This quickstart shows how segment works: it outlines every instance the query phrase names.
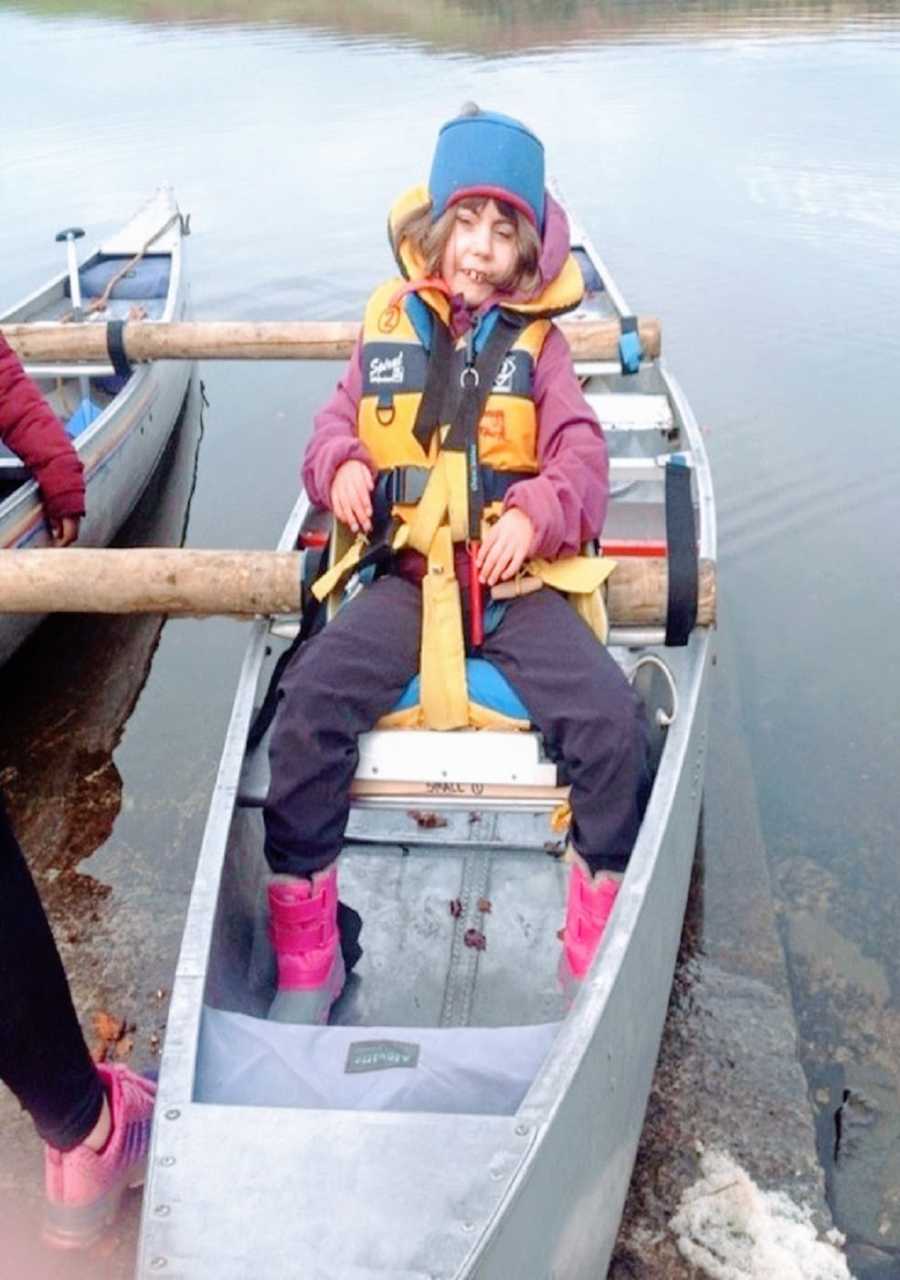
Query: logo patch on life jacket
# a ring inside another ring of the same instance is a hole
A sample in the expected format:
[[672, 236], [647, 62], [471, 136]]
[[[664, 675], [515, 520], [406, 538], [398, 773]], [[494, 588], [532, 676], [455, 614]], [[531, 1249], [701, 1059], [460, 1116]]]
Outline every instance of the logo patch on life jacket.
[[349, 1045], [344, 1073], [351, 1074], [400, 1068], [415, 1068], [418, 1063], [420, 1047], [418, 1043], [387, 1040], [369, 1040], [353, 1042]]
[[514, 355], [507, 355], [504, 360], [498, 373], [492, 388], [493, 393], [509, 393], [512, 389], [514, 376], [516, 371], [516, 361]]
[[522, 350], [508, 352], [500, 367], [492, 387], [492, 394], [513, 395], [527, 397], [532, 393], [533, 361], [529, 352]]
[[391, 394], [421, 391], [424, 387], [428, 356], [424, 348], [417, 344], [395, 342], [368, 342], [364, 344], [361, 365], [363, 380], [363, 395], [378, 396], [380, 401]]
[[479, 435], [484, 438], [494, 440], [506, 440], [506, 422], [503, 410], [487, 410], [482, 416], [479, 426]]
[[400, 322], [401, 316], [400, 308], [396, 306], [389, 306], [378, 316], [377, 327], [380, 332], [386, 334], [393, 332], [397, 327]]
[[405, 377], [404, 354], [402, 350], [390, 357], [382, 357], [374, 356], [369, 360], [368, 379], [369, 383], [374, 386], [391, 385], [402, 385]]

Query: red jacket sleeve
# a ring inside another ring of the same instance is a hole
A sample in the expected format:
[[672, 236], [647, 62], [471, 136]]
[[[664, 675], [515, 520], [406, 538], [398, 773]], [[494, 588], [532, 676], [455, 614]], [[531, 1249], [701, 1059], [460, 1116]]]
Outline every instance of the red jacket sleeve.
[[330, 507], [330, 490], [337, 469], [345, 462], [353, 459], [363, 461], [375, 476], [376, 470], [368, 451], [359, 439], [357, 432], [357, 412], [362, 392], [361, 343], [358, 339], [344, 372], [331, 398], [314, 419], [314, 430], [305, 452], [302, 470], [303, 483], [312, 504], [322, 507]]
[[510, 487], [503, 507], [521, 509], [530, 519], [535, 531], [529, 553], [550, 559], [577, 554], [584, 543], [600, 535], [606, 515], [609, 492], [609, 468], [606, 444], [598, 420], [586, 400], [574, 370], [569, 348], [561, 332], [554, 327], [547, 337], [535, 367], [534, 394], [538, 420], [538, 453], [540, 475]]
[[16, 355], [0, 334], [0, 439], [27, 464], [40, 489], [46, 516], [53, 521], [66, 516], [82, 516], [85, 511], [85, 490], [82, 463], [59, 421], [21, 365]]

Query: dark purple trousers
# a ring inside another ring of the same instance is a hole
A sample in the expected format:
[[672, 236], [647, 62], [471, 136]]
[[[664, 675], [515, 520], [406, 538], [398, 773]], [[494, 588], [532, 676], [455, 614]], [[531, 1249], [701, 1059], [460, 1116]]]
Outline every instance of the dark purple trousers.
[[41, 1136], [54, 1146], [66, 1150], [82, 1141], [96, 1124], [104, 1096], [101, 1080], [85, 1045], [62, 964], [45, 914], [22, 853], [6, 817], [0, 797], [0, 1076], [31, 1115]]
[[[270, 749], [271, 781], [265, 807], [266, 855], [272, 872], [306, 876], [329, 865], [340, 854], [349, 811], [349, 791], [358, 761], [357, 738], [394, 707], [407, 683], [418, 672], [421, 623], [421, 590], [416, 584], [396, 576], [384, 576], [355, 596], [325, 629], [302, 645], [283, 673]], [[480, 654], [498, 668], [519, 695], [553, 755], [562, 761], [571, 786], [572, 842], [593, 870], [624, 871], [636, 836], [649, 787], [644, 710], [615, 661], [561, 595], [545, 588], [510, 602], [499, 627], [486, 637]]]

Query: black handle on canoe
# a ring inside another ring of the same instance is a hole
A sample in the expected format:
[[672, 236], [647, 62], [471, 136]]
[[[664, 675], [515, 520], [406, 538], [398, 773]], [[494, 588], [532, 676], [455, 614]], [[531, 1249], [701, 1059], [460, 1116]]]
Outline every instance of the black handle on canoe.
[[55, 237], [55, 242], [61, 242], [70, 239], [77, 240], [85, 235], [85, 231], [79, 227], [71, 227], [58, 232]]

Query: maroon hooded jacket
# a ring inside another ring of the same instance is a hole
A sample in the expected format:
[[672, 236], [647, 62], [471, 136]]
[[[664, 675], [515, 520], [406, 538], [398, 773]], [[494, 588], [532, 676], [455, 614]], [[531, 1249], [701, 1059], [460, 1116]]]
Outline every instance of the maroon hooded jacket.
[[23, 368], [16, 355], [0, 334], [0, 440], [28, 466], [40, 489], [43, 506], [48, 520], [56, 521], [65, 516], [82, 516], [85, 512], [85, 489], [82, 464], [62, 425]]

